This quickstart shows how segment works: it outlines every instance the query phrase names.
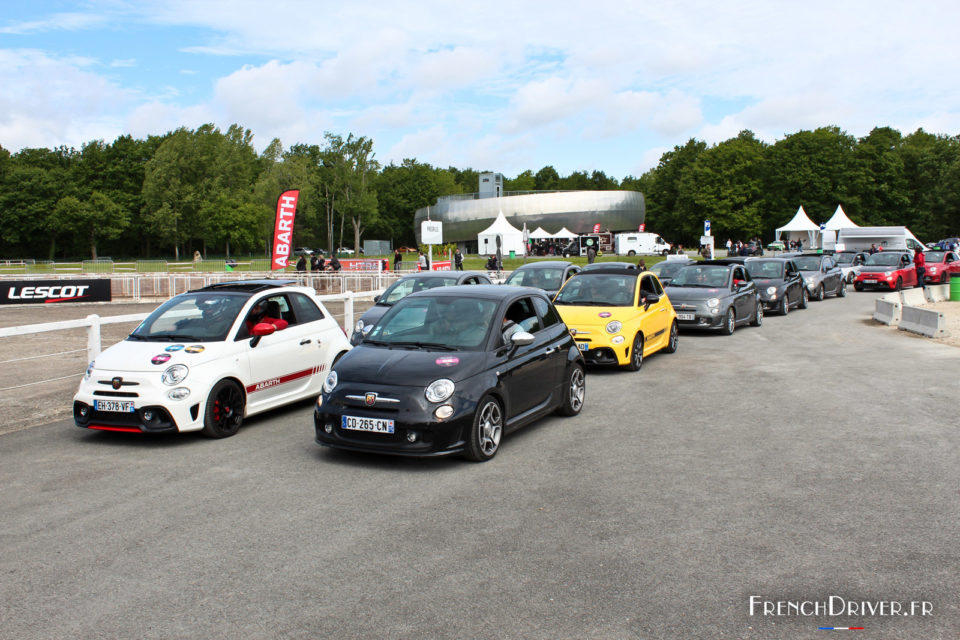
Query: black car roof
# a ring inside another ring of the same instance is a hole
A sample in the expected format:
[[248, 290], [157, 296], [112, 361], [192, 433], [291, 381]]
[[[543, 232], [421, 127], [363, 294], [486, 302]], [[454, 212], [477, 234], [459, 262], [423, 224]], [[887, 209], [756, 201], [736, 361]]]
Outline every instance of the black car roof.
[[528, 263], [514, 269], [514, 271], [535, 269], [544, 268], [567, 268], [565, 267], [575, 264], [569, 261], [547, 260], [530, 263]]
[[520, 295], [539, 295], [549, 300], [549, 298], [543, 290], [535, 288], [479, 284], [481, 285], [459, 285], [444, 287], [440, 287], [413, 293], [403, 299], [415, 297], [433, 296], [456, 297], [460, 298], [475, 297], [500, 300], [508, 299]]
[[739, 260], [730, 258], [732, 259], [723, 259], [707, 260], [701, 261], [696, 263], [696, 266], [729, 266], [742, 265], [744, 260]]
[[254, 294], [266, 290], [283, 287], [297, 285], [297, 280], [280, 280], [264, 279], [262, 280], [256, 280], [234, 281], [217, 283], [206, 286], [199, 289], [191, 290], [191, 292], [202, 291], [235, 292], [238, 293]]
[[425, 279], [441, 277], [451, 278], [450, 277], [459, 279], [464, 277], [481, 275], [486, 277], [488, 273], [477, 271], [445, 271], [430, 271], [410, 273], [401, 277], [397, 280], [418, 279]]
[[600, 274], [637, 275], [642, 272], [633, 265], [628, 267], [620, 266], [605, 266], [580, 270], [582, 271], [576, 277]]
[[625, 270], [633, 269], [633, 270], [637, 269], [636, 264], [628, 262], [612, 261], [611, 262], [595, 263], [586, 266], [581, 270], [588, 270], [592, 272], [600, 269], [609, 268]]

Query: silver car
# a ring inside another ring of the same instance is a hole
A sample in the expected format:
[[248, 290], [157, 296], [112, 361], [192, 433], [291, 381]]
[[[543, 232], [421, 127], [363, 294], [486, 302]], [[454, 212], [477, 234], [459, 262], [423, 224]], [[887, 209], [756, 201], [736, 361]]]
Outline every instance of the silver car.
[[803, 254], [793, 257], [794, 262], [800, 270], [803, 280], [812, 300], [821, 301], [829, 294], [844, 298], [846, 294], [846, 281], [841, 270], [833, 256], [828, 254]]

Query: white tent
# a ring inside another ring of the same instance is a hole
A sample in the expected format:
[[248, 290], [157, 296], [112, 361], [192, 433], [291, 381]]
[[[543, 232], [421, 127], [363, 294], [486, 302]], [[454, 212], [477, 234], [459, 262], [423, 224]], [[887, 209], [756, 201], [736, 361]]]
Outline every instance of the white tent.
[[552, 236], [554, 238], [571, 239], [578, 238], [577, 234], [570, 231], [565, 227], [564, 227]]
[[792, 220], [782, 227], [776, 229], [776, 238], [780, 239], [782, 235], [786, 242], [798, 240], [804, 242], [804, 248], [812, 248], [816, 246], [820, 233], [820, 227], [812, 222], [805, 212], [801, 205]]
[[835, 231], [844, 228], [853, 228], [858, 226], [849, 219], [839, 204], [831, 219], [824, 224], [824, 229]]
[[542, 227], [538, 227], [534, 231], [529, 234], [529, 239], [534, 240], [547, 239], [553, 237], [553, 235], [546, 231]]
[[494, 255], [497, 251], [497, 238], [500, 242], [501, 255], [506, 256], [512, 251], [517, 255], [525, 255], [525, 245], [522, 231], [512, 226], [501, 211], [493, 223], [486, 229], [478, 234], [478, 250], [480, 255]]

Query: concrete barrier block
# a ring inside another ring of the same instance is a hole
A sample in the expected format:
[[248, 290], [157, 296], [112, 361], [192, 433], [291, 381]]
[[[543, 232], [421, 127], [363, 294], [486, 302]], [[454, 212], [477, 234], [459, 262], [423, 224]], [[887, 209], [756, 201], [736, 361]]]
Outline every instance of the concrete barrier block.
[[912, 289], [906, 289], [900, 292], [901, 300], [904, 306], [909, 305], [914, 306], [918, 306], [926, 304], [926, 298], [922, 288], [914, 288]]
[[949, 285], [928, 285], [925, 290], [927, 302], [935, 303], [949, 300], [950, 294], [949, 289]]
[[900, 322], [902, 314], [902, 306], [900, 302], [886, 299], [889, 296], [883, 296], [875, 300], [875, 312], [873, 316], [874, 320], [890, 326], [895, 326]]
[[902, 308], [902, 313], [899, 325], [899, 329], [908, 331], [929, 337], [942, 337], [946, 333], [944, 329], [945, 322], [943, 313], [929, 309], [905, 305]]

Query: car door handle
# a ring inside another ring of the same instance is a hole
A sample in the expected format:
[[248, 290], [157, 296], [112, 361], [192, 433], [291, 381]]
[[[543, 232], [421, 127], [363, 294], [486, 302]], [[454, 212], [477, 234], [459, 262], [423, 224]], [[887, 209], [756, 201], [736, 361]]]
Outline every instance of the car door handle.
[[299, 344], [302, 345], [308, 344], [312, 342], [312, 340], [308, 338], [301, 340]]
[[549, 349], [545, 350], [545, 355], [550, 355], [560, 350], [560, 346], [558, 345], [554, 347]]

